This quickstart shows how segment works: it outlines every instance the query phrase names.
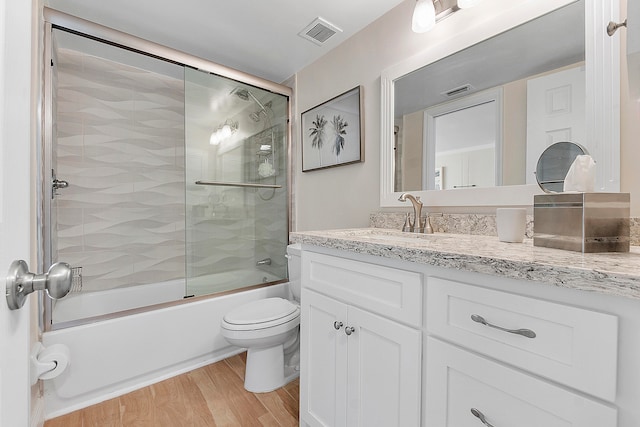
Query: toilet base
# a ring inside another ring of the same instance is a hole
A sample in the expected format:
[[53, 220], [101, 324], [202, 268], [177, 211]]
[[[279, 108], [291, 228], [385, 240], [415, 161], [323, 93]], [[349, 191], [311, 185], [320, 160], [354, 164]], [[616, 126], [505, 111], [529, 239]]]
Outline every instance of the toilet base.
[[247, 357], [244, 386], [247, 391], [258, 393], [270, 392], [283, 386], [292, 380], [299, 376], [299, 371], [292, 367], [285, 367], [284, 362], [284, 347], [282, 344], [273, 347], [263, 348], [249, 348], [247, 352]]

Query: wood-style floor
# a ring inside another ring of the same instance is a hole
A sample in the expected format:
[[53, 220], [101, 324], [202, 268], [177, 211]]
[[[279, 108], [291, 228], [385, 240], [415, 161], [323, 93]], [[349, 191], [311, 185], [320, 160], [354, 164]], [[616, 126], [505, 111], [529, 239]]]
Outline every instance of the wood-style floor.
[[157, 427], [252, 426], [298, 426], [299, 390], [299, 381], [295, 380], [284, 387], [269, 393], [260, 393], [256, 394], [246, 391], [243, 387], [246, 352], [238, 355], [104, 402], [45, 422], [45, 427]]

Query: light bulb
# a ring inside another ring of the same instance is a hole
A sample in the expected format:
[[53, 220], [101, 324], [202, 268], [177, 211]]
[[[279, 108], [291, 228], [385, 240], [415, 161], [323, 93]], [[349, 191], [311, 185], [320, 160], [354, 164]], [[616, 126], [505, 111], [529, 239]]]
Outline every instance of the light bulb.
[[229, 138], [232, 134], [231, 126], [228, 124], [224, 124], [221, 129], [220, 132], [220, 138], [223, 140]]
[[417, 0], [414, 10], [412, 20], [412, 30], [417, 33], [423, 33], [432, 29], [435, 25], [435, 8], [433, 0]]
[[213, 145], [218, 145], [220, 142], [220, 137], [218, 132], [217, 130], [213, 132], [212, 133], [210, 137], [210, 144]]
[[459, 8], [462, 9], [470, 8], [476, 5], [482, 1], [483, 0], [458, 0], [457, 3]]

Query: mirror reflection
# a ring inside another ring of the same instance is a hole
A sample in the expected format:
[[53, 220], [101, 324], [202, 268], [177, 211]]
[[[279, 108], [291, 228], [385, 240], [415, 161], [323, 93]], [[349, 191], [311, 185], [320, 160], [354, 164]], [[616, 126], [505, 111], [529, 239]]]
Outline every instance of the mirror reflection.
[[570, 142], [557, 142], [546, 148], [538, 160], [536, 168], [536, 177], [539, 187], [546, 193], [559, 193], [564, 191], [565, 178], [577, 156], [588, 154], [585, 149], [581, 145]]
[[394, 81], [395, 166], [394, 191], [412, 191], [529, 184], [536, 183], [535, 170], [537, 160], [546, 147], [558, 141], [585, 141], [585, 79], [584, 75], [585, 47], [585, 25], [584, 4], [581, 0], [421, 68]]

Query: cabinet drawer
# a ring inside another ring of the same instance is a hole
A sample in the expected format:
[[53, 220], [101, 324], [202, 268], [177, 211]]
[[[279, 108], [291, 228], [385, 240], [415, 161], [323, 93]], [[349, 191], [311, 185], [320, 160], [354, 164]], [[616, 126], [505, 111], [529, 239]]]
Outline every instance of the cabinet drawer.
[[302, 258], [302, 286], [344, 301], [356, 306], [372, 311], [386, 317], [400, 321], [410, 325], [418, 326], [422, 325], [422, 275], [417, 273], [316, 253], [303, 251]]
[[[618, 324], [616, 316], [460, 283], [429, 276], [427, 287], [427, 328], [429, 333], [518, 367], [609, 401], [615, 401], [617, 370], [617, 333]], [[483, 319], [494, 327], [481, 323]]]
[[616, 409], [528, 375], [516, 370], [432, 338], [427, 338], [427, 366], [426, 407], [424, 412], [427, 426], [450, 427], [477, 427], [483, 425], [480, 419], [471, 412], [472, 408], [483, 414], [490, 425], [497, 427], [615, 427], [617, 423], [617, 413]]

